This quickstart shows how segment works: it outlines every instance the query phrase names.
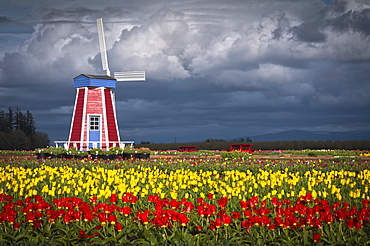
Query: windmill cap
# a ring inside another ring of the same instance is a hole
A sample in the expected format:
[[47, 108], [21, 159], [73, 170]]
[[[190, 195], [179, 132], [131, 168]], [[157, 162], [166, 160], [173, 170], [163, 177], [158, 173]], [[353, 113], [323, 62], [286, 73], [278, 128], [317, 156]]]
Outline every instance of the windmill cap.
[[112, 77], [105, 75], [96, 75], [80, 74], [73, 79], [74, 81], [74, 87], [99, 87], [116, 88], [116, 79]]

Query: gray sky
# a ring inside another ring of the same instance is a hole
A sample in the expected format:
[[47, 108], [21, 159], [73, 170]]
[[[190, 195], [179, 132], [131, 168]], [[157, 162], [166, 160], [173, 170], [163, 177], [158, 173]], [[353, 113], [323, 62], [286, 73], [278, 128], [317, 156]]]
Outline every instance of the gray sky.
[[76, 91], [73, 85], [73, 78], [80, 74], [104, 74], [100, 59], [96, 19], [103, 17], [110, 71], [146, 70], [147, 82], [117, 82], [116, 95], [117, 113], [122, 140], [147, 141], [158, 143], [173, 142], [175, 137], [178, 142], [202, 141], [211, 138], [229, 138], [251, 136], [293, 129], [319, 131], [337, 131], [370, 130], [370, 0], [231, 0], [227, 1], [213, 0], [178, 1], [170, 0], [147, 1], [139, 0], [124, 0], [98, 1], [94, 0], [62, 1], [24, 0], [10, 1], [0, 0], [0, 108], [6, 111], [8, 107], [29, 110], [35, 116], [37, 130], [48, 133], [51, 140], [67, 140]]

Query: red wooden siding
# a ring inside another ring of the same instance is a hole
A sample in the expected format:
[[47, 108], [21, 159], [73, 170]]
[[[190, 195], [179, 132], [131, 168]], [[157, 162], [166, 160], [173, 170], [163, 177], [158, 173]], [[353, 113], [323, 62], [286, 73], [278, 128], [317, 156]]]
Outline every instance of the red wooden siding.
[[105, 93], [105, 97], [106, 113], [108, 133], [108, 138], [110, 142], [115, 141], [119, 141], [119, 140], [116, 121], [113, 104], [112, 95], [111, 91], [108, 89], [104, 89]]
[[80, 141], [81, 135], [82, 125], [83, 117], [84, 99], [85, 89], [79, 89], [75, 104], [74, 114], [74, 118], [72, 120], [71, 132], [69, 141]]

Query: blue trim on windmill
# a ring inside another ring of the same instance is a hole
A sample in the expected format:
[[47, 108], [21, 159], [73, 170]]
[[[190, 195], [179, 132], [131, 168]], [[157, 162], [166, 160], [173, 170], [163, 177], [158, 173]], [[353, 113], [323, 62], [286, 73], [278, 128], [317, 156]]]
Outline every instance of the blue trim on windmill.
[[101, 87], [112, 88], [116, 88], [116, 79], [112, 77], [104, 75], [95, 75], [81, 74], [79, 75], [73, 79], [74, 81], [74, 87]]

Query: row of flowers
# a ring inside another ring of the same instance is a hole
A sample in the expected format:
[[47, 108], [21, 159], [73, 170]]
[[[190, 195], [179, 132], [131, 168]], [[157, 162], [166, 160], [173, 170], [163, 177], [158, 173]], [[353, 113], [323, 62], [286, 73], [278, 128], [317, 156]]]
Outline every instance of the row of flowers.
[[[199, 197], [194, 203], [185, 199], [180, 200], [161, 198], [157, 195], [151, 195], [142, 199], [127, 192], [123, 197], [119, 197], [115, 194], [110, 195], [109, 202], [100, 202], [97, 197], [92, 197], [88, 202], [76, 197], [66, 197], [56, 198], [48, 204], [40, 195], [17, 200], [11, 196], [0, 193], [0, 203], [1, 207], [0, 220], [1, 235], [26, 235], [31, 228], [35, 232], [47, 234], [50, 240], [69, 241], [74, 239], [80, 242], [105, 242], [108, 238], [117, 243], [137, 243], [141, 242], [152, 243], [162, 243], [172, 239], [169, 235], [177, 235], [176, 241], [189, 240], [203, 235], [223, 236], [226, 240], [233, 240], [237, 243], [259, 241], [252, 236], [257, 233], [262, 237], [271, 238], [281, 243], [287, 240], [294, 230], [304, 234], [309, 237], [290, 239], [293, 244], [307, 245], [317, 242], [323, 242], [331, 244], [354, 242], [365, 243], [369, 241], [370, 204], [368, 199], [362, 200], [360, 207], [351, 206], [346, 202], [337, 202], [330, 204], [328, 200], [313, 199], [312, 193], [299, 197], [296, 201], [274, 198], [270, 201], [264, 200], [260, 201], [258, 195], [246, 200], [241, 200], [237, 204], [230, 204], [227, 197], [215, 198], [214, 194], [209, 193], [205, 199]], [[21, 243], [29, 237], [8, 237], [8, 243]], [[69, 234], [57, 229], [62, 226], [72, 228]], [[150, 233], [160, 231], [165, 234], [159, 237], [150, 237]], [[212, 237], [202, 242], [197, 241], [202, 245], [212, 240], [218, 240]], [[48, 234], [45, 229], [57, 231], [57, 234]], [[279, 239], [278, 235], [283, 234], [287, 236]], [[149, 234], [141, 238], [145, 231]]]
[[[135, 148], [132, 146], [127, 146], [123, 149], [118, 147], [112, 147], [108, 150], [104, 150], [100, 148], [91, 149], [88, 153], [103, 154], [120, 154], [124, 152], [127, 153], [141, 153], [169, 155], [197, 155], [201, 156], [210, 155], [220, 155], [226, 152], [225, 151], [213, 150], [200, 150], [192, 152], [181, 152], [177, 150], [173, 150], [159, 151], [161, 150], [152, 151], [147, 148]], [[328, 156], [362, 156], [366, 157], [370, 155], [369, 151], [339, 150], [315, 150], [307, 149], [305, 150], [257, 150], [253, 152], [253, 155], [272, 155], [276, 156], [289, 155], [298, 155], [321, 156], [325, 155]], [[63, 154], [67, 153], [72, 154], [83, 154], [88, 152], [86, 151], [81, 151], [75, 148], [66, 149], [62, 147], [48, 147], [50, 148], [38, 149], [33, 152], [36, 153], [46, 153]], [[23, 152], [17, 151], [3, 151], [0, 154], [20, 154]]]
[[62, 147], [51, 147], [43, 149], [38, 149], [33, 152], [36, 154], [45, 153], [50, 154], [54, 154], [58, 155], [62, 154], [77, 155], [86, 155], [90, 154], [103, 155], [110, 155], [117, 154], [115, 155], [126, 153], [145, 153], [150, 154], [150, 150], [146, 148], [144, 148], [136, 149], [131, 146], [128, 146], [123, 149], [118, 147], [112, 147], [108, 149], [110, 150], [104, 150], [100, 148], [95, 148], [91, 149], [88, 151], [81, 151], [75, 148], [72, 148], [66, 149]]
[[[324, 170], [309, 168], [304, 168], [306, 164], [282, 168], [275, 162], [259, 162], [259, 166], [250, 165], [234, 163], [230, 169], [223, 160], [217, 165], [217, 160], [173, 160], [169, 159], [151, 160], [122, 160], [118, 161], [84, 160], [69, 161], [57, 160], [39, 160], [33, 165], [21, 164], [31, 162], [33, 160], [25, 160], [13, 162], [9, 159], [7, 163], [17, 164], [0, 166], [0, 192], [20, 197], [36, 195], [42, 195], [50, 199], [56, 196], [69, 196], [86, 197], [95, 196], [108, 198], [113, 192], [122, 195], [127, 192], [142, 196], [158, 194], [162, 197], [169, 197], [173, 199], [205, 197], [206, 193], [213, 192], [229, 198], [242, 199], [251, 195], [260, 196], [264, 199], [273, 197], [295, 199], [308, 193], [312, 193], [315, 198], [328, 199], [332, 201], [347, 201], [352, 205], [357, 205], [360, 199], [369, 199], [370, 177], [370, 170], [361, 165], [351, 167], [355, 170], [346, 170], [336, 166], [328, 167]], [[82, 167], [72, 167], [71, 163], [82, 163]], [[51, 166], [59, 163], [68, 163], [63, 166]], [[106, 163], [107, 167], [99, 166]]]

